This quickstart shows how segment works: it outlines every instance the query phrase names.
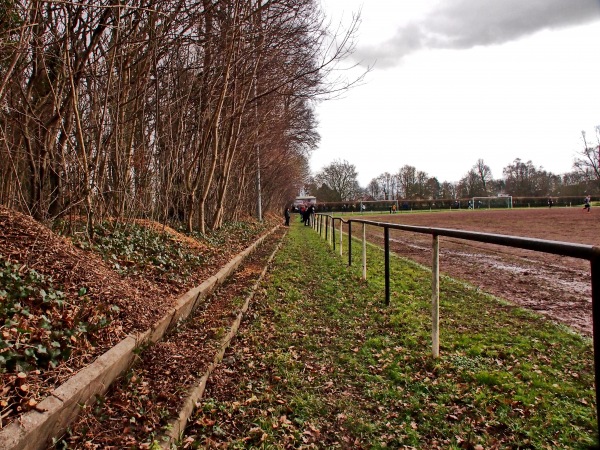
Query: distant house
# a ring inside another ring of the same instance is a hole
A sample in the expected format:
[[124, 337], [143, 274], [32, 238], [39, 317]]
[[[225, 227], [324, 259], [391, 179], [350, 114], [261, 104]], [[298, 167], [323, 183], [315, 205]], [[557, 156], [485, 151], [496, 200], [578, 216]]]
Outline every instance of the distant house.
[[303, 207], [307, 207], [311, 205], [316, 205], [317, 201], [316, 197], [312, 196], [298, 196], [294, 201], [293, 205], [294, 209], [300, 209]]

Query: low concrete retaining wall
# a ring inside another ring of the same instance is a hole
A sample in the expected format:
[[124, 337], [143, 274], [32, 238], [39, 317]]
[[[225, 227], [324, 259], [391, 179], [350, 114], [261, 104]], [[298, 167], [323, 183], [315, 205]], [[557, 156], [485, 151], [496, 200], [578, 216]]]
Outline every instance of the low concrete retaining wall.
[[102, 395], [119, 375], [129, 368], [135, 357], [135, 349], [142, 345], [159, 341], [170, 328], [180, 320], [184, 320], [195, 309], [199, 302], [208, 296], [215, 288], [229, 277], [246, 257], [272, 233], [280, 227], [277, 226], [261, 237], [199, 286], [190, 290], [177, 300], [175, 306], [171, 309], [147, 331], [129, 336], [100, 356], [91, 364], [84, 368], [60, 386], [53, 390], [50, 395], [37, 405], [36, 410], [29, 411], [0, 431], [0, 449], [13, 450], [36, 450], [46, 448], [52, 439], [63, 434], [67, 428], [77, 417], [83, 406], [93, 401], [97, 395]]
[[222, 341], [219, 349], [203, 375], [197, 382], [195, 386], [189, 389], [185, 400], [177, 417], [169, 422], [168, 433], [157, 439], [156, 443], [163, 449], [171, 449], [175, 447], [177, 442], [181, 437], [184, 431], [188, 421], [196, 407], [197, 403], [203, 396], [206, 385], [210, 376], [223, 359], [226, 351], [233, 339], [236, 335], [244, 316], [248, 310], [250, 303], [267, 271], [268, 265], [273, 259], [277, 252], [281, 246], [281, 242], [274, 250], [270, 256], [258, 279], [254, 284], [241, 309], [232, 323], [229, 331]]

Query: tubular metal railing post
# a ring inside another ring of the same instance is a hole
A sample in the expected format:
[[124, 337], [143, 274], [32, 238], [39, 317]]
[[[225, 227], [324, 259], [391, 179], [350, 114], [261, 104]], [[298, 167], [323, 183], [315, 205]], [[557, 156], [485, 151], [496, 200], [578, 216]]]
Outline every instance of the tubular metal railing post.
[[[406, 225], [384, 223], [365, 220], [353, 220], [363, 225], [363, 278], [366, 278], [366, 225], [370, 225], [384, 228], [385, 288], [385, 303], [389, 306], [390, 296], [389, 228], [418, 233], [430, 234], [433, 238], [432, 285], [432, 334], [433, 354], [434, 358], [439, 356], [439, 236], [443, 236], [472, 241], [498, 245], [584, 259], [590, 261], [591, 271], [593, 336], [595, 379], [596, 409], [599, 434], [600, 432], [600, 248], [596, 246], [532, 238], [441, 228], [412, 226]], [[333, 222], [333, 217], [324, 214], [319, 216], [319, 232], [322, 237], [322, 228], [325, 227], [325, 238], [330, 243], [329, 230], [330, 218]], [[348, 220], [348, 266], [352, 264], [352, 220]], [[340, 234], [343, 226], [341, 223]]]
[[340, 236], [339, 240], [340, 252], [340, 256], [343, 256], [343, 240], [342, 242], [343, 236], [343, 219], [340, 219], [340, 228], [339, 232]]
[[367, 271], [366, 250], [366, 224], [363, 223], [362, 236], [362, 258], [363, 280], [367, 280]]
[[333, 246], [334, 251], [335, 249], [335, 220], [332, 214], [331, 219], [331, 221], [329, 235], [329, 245]]
[[[590, 259], [591, 269], [592, 305], [593, 331], [594, 362], [595, 372], [596, 408], [597, 412], [597, 421], [599, 433], [600, 433], [600, 257]], [[599, 444], [600, 442], [600, 435], [599, 437]]]
[[333, 214], [330, 219], [330, 230], [328, 243], [334, 247], [335, 249], [335, 245], [333, 241], [335, 233], [335, 228], [334, 224], [335, 222], [333, 216]]
[[335, 229], [335, 220], [332, 216], [332, 243], [333, 249], [335, 252], [336, 248]]
[[434, 234], [433, 236], [432, 249], [433, 256], [432, 261], [432, 350], [433, 358], [439, 358], [439, 236]]
[[352, 264], [352, 250], [351, 252], [352, 246], [352, 223], [349, 219], [348, 224], [348, 265], [351, 266]]
[[384, 249], [385, 271], [385, 306], [389, 305], [390, 301], [390, 272], [389, 237], [389, 228], [384, 226]]

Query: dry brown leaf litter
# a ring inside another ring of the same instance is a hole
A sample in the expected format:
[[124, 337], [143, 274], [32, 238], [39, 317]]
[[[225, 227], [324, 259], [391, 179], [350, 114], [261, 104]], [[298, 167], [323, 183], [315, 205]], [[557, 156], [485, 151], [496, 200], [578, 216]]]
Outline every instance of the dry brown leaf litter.
[[90, 448], [97, 449], [110, 447], [121, 448], [128, 445], [138, 448], [148, 448], [153, 438], [160, 435], [165, 425], [177, 414], [183, 403], [187, 392], [207, 370], [237, 314], [240, 306], [263, 269], [266, 262], [283, 234], [280, 230], [265, 241], [242, 265], [231, 278], [203, 303], [187, 322], [160, 342], [145, 351], [134, 368], [114, 386], [98, 407], [89, 409], [71, 429], [71, 433], [65, 440], [70, 448]]
[[[119, 307], [119, 313], [112, 316], [109, 325], [99, 331], [94, 346], [84, 339], [75, 343], [70, 359], [53, 368], [43, 368], [26, 373], [26, 384], [18, 373], [0, 373], [0, 428], [4, 427], [22, 413], [34, 408], [48, 393], [130, 333], [146, 330], [168, 310], [181, 293], [199, 284], [214, 273], [237, 252], [244, 248], [264, 229], [274, 225], [276, 218], [268, 217], [263, 228], [256, 227], [257, 234], [251, 238], [228, 237], [227, 244], [221, 247], [213, 247], [181, 234], [172, 229], [150, 221], [138, 221], [140, 225], [147, 226], [155, 230], [162, 229], [174, 239], [197, 251], [202, 251], [208, 262], [184, 285], [179, 286], [148, 280], [142, 276], [132, 277], [120, 276], [97, 255], [74, 246], [69, 239], [57, 235], [47, 227], [28, 216], [0, 206], [0, 255], [6, 260], [29, 269], [33, 269], [51, 279], [66, 294], [67, 307], [59, 311], [31, 311], [33, 317], [40, 314], [61, 314], [63, 319], [81, 312], [82, 305], [78, 301], [78, 292], [84, 286], [86, 290], [86, 296], [97, 310], [108, 308], [113, 305]], [[95, 314], [93, 308], [85, 314]]]

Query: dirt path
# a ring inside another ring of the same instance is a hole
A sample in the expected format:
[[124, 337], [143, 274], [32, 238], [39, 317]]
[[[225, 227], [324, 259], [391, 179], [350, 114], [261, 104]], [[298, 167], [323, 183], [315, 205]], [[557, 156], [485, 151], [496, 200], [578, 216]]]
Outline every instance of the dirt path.
[[[537, 252], [442, 237], [440, 241], [440, 271], [445, 275], [466, 281], [494, 295], [543, 314], [586, 335], [592, 334], [590, 265], [588, 261]], [[419, 214], [404, 214], [368, 216], [368, 219], [412, 225], [460, 229], [586, 244], [599, 246], [598, 226], [600, 222], [600, 210], [594, 208], [590, 214], [582, 212], [580, 208], [568, 208], [513, 210], [456, 211]], [[431, 268], [431, 236], [393, 230], [390, 234], [391, 251]], [[367, 227], [368, 240], [378, 244], [382, 243], [383, 230], [375, 227]]]

